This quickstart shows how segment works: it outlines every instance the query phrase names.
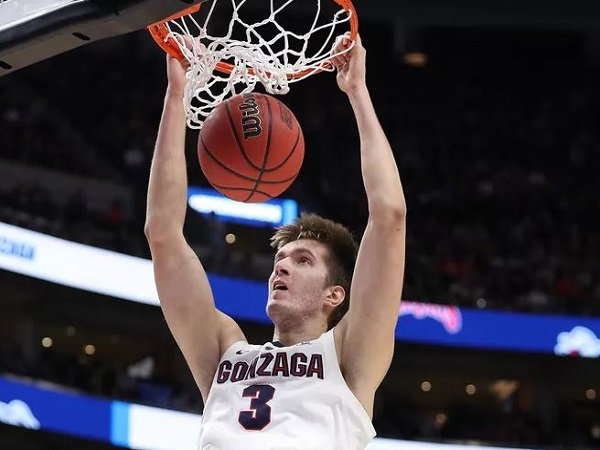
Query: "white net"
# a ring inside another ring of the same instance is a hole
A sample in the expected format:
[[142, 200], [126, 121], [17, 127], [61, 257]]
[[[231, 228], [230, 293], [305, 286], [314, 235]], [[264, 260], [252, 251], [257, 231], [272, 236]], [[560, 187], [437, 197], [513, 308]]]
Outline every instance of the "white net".
[[[190, 15], [167, 22], [168, 36], [176, 41], [184, 56], [190, 64], [185, 99], [187, 119], [189, 128], [201, 128], [204, 120], [217, 105], [230, 96], [254, 90], [259, 81], [270, 94], [286, 94], [289, 90], [289, 84], [303, 79], [320, 71], [333, 71], [333, 66], [328, 62], [332, 55], [336, 37], [349, 30], [351, 12], [342, 8], [331, 0], [291, 0], [284, 1], [269, 0], [269, 7], [264, 6], [261, 11], [257, 8], [265, 0], [252, 2], [246, 0], [213, 0], [204, 4], [198, 14]], [[224, 63], [230, 73], [223, 71]]]

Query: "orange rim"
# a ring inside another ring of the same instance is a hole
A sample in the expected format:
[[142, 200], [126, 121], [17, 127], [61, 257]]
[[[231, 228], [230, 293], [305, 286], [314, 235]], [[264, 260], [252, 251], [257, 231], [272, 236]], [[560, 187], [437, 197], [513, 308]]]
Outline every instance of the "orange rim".
[[[197, 13], [201, 7], [201, 2], [183, 10], [156, 23], [149, 25], [147, 28], [155, 42], [167, 53], [182, 62], [187, 61], [175, 40], [169, 37], [169, 30], [166, 24], [167, 22], [192, 14]], [[358, 33], [358, 18], [355, 8], [350, 0], [332, 0], [337, 4], [350, 13], [350, 33], [353, 41]], [[288, 75], [288, 79], [297, 79], [312, 73], [318, 73], [324, 71], [323, 67], [318, 69], [307, 69]], [[221, 61], [217, 64], [216, 69], [221, 72], [228, 74], [232, 72], [234, 66], [229, 63]], [[253, 71], [250, 67], [249, 73], [253, 75]]]
[[184, 62], [185, 58], [178, 45], [174, 39], [168, 37], [169, 31], [166, 25], [166, 22], [173, 20], [198, 12], [201, 7], [201, 3], [189, 7], [179, 12], [160, 21], [150, 25], [147, 28], [155, 42], [168, 54], [182, 62]]

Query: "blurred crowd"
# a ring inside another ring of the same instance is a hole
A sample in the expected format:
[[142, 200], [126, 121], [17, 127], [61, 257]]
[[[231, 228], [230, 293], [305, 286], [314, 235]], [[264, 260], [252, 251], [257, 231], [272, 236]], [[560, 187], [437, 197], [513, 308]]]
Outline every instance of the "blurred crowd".
[[[434, 66], [410, 68], [399, 60], [379, 61], [375, 53], [369, 73], [371, 93], [399, 165], [409, 208], [407, 267], [404, 297], [472, 307], [590, 315], [600, 315], [600, 233], [595, 225], [600, 217], [600, 192], [595, 174], [598, 160], [600, 106], [599, 85], [591, 69], [569, 73], [525, 71], [518, 65], [455, 67]], [[165, 83], [162, 55], [147, 42], [146, 36], [135, 36], [124, 42], [109, 42], [73, 55], [61, 56], [0, 80], [0, 140], [6, 161], [123, 185], [131, 194], [100, 207], [74, 182], [71, 195], [56, 198], [39, 181], [1, 184], [2, 220], [83, 242], [142, 256], [148, 256], [143, 234], [144, 207], [147, 179]], [[319, 75], [300, 84], [284, 99], [298, 116], [306, 136], [307, 154], [300, 176], [284, 196], [297, 199], [302, 208], [344, 222], [359, 237], [366, 222], [367, 212], [359, 165], [358, 138], [350, 108], [330, 75]], [[267, 235], [237, 228], [236, 246], [219, 245], [229, 226], [211, 226], [213, 222], [190, 213], [188, 227], [192, 243], [205, 251], [207, 270], [261, 280], [269, 274]], [[189, 184], [206, 185], [195, 160], [195, 132], [189, 132], [188, 148]], [[87, 68], [90, 57], [99, 63], [92, 74]], [[388, 71], [378, 71], [376, 63], [385, 64]]]

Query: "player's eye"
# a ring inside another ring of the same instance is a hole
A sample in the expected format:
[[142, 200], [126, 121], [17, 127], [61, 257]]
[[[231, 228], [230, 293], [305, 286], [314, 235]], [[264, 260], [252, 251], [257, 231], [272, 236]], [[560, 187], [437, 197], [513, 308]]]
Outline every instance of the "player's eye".
[[299, 263], [302, 264], [311, 264], [311, 262], [309, 258], [305, 257], [301, 257], [299, 260]]

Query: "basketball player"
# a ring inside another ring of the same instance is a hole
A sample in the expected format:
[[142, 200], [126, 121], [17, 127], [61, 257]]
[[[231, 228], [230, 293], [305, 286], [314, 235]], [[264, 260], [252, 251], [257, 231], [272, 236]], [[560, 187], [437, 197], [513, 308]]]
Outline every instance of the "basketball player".
[[[301, 217], [296, 224], [285, 226], [275, 233], [272, 242], [276, 248], [273, 271], [270, 277], [266, 310], [274, 325], [273, 341], [262, 345], [250, 345], [239, 326], [229, 317], [216, 309], [207, 277], [196, 255], [188, 245], [182, 233], [186, 208], [186, 165], [184, 157], [185, 118], [182, 97], [186, 80], [184, 70], [176, 60], [167, 58], [168, 86], [150, 175], [145, 232], [151, 249], [157, 290], [168, 325], [185, 357], [205, 402], [200, 446], [201, 450], [297, 450], [363, 450], [375, 434], [371, 421], [375, 392], [387, 372], [393, 355], [395, 327], [398, 315], [404, 271], [406, 205], [398, 172], [391, 149], [376, 116], [365, 81], [365, 51], [358, 37], [351, 51], [333, 61], [337, 69], [337, 85], [347, 96], [353, 109], [360, 134], [362, 175], [368, 200], [369, 219], [356, 259], [355, 244], [345, 227], [313, 215]], [[346, 35], [337, 40], [338, 48], [347, 48], [352, 44]]]

